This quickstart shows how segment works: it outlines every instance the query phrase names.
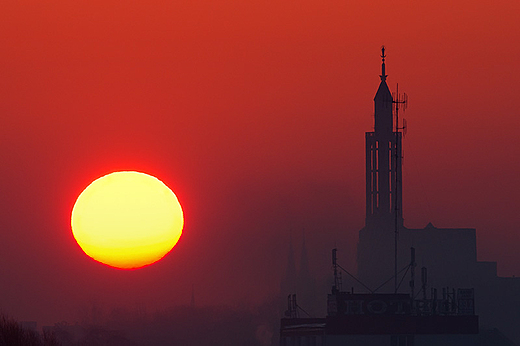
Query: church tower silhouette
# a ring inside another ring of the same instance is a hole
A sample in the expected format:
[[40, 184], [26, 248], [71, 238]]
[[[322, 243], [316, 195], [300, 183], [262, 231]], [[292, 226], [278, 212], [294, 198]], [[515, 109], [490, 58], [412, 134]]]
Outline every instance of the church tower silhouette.
[[[520, 331], [517, 327], [520, 315], [520, 277], [498, 277], [497, 272], [497, 262], [478, 261], [477, 251], [476, 228], [437, 228], [430, 222], [423, 228], [409, 228], [404, 225], [402, 202], [401, 132], [396, 123], [396, 108], [402, 100], [397, 96], [393, 96], [387, 84], [387, 79], [385, 62], [386, 58], [384, 47], [381, 54], [382, 62], [382, 72], [380, 76], [380, 83], [374, 98], [374, 131], [366, 133], [366, 212], [365, 225], [359, 232], [357, 251], [357, 278], [372, 290], [377, 289], [377, 293], [392, 293], [396, 291], [391, 279], [396, 271], [409, 265], [411, 260], [411, 247], [415, 249], [415, 262], [418, 268], [427, 268], [427, 285], [429, 290], [437, 289], [441, 291], [456, 288], [474, 288], [475, 300], [475, 312], [479, 315], [480, 325], [490, 328], [497, 328], [516, 342], [520, 342]], [[409, 293], [412, 287], [419, 287], [421, 283], [419, 278], [402, 280], [405, 274], [400, 274], [396, 282], [404, 282], [404, 285], [397, 285], [399, 293]], [[396, 233], [398, 237], [397, 247], [395, 245]]]
[[[394, 123], [394, 100], [386, 82], [385, 49], [383, 45], [381, 54], [382, 62], [382, 72], [380, 76], [381, 81], [374, 99], [374, 132], [365, 132], [366, 150], [366, 213], [365, 226], [360, 232], [358, 248], [358, 273], [360, 280], [375, 288], [379, 281], [386, 279], [391, 275], [394, 264], [394, 237], [399, 228], [403, 228], [402, 201], [402, 185], [397, 182], [402, 182], [401, 149], [401, 135]], [[376, 252], [378, 254], [377, 258], [373, 257]]]
[[[450, 328], [454, 326], [452, 318], [477, 315], [481, 326], [478, 345], [514, 345], [509, 339], [520, 342], [520, 293], [520, 277], [498, 277], [496, 262], [477, 261], [476, 228], [437, 228], [430, 222], [423, 228], [407, 228], [404, 224], [402, 202], [402, 139], [398, 119], [399, 104], [406, 103], [406, 97], [400, 97], [398, 92], [393, 96], [387, 84], [384, 47], [382, 49], [382, 63], [379, 87], [374, 98], [374, 131], [365, 133], [366, 147], [366, 205], [365, 226], [360, 230], [357, 251], [357, 278], [346, 277], [343, 282], [350, 292], [341, 291], [335, 284], [327, 298], [327, 318], [309, 319], [296, 318], [282, 319], [281, 332], [281, 345], [299, 343], [307, 337], [308, 344], [327, 343], [329, 339], [334, 344], [346, 343], [360, 345], [375, 345], [390, 344], [373, 338], [376, 323], [369, 322], [372, 312], [379, 322], [389, 315], [394, 322], [383, 325], [392, 327], [376, 335], [392, 334], [391, 344], [444, 345], [476, 345], [478, 340], [470, 336], [467, 343], [462, 342], [460, 331], [440, 332], [438, 328], [440, 321], [437, 317], [449, 321]], [[406, 317], [402, 311], [394, 316], [382, 311], [376, 312], [362, 309], [362, 302], [372, 297], [381, 302], [384, 297], [407, 297], [416, 309], [407, 315], [415, 322], [429, 316], [434, 318], [425, 325], [434, 328], [427, 332], [417, 329], [402, 338], [397, 336], [395, 326], [404, 326], [400, 317]], [[292, 246], [290, 249], [286, 277], [282, 285], [282, 294], [292, 287], [305, 306], [311, 306], [310, 301], [312, 282], [309, 274], [306, 247], [303, 242], [300, 270], [296, 273]], [[449, 304], [457, 304], [460, 315], [450, 315]], [[369, 328], [362, 333], [351, 332], [361, 325]], [[399, 273], [398, 279], [394, 279], [394, 273]], [[332, 263], [336, 264], [336, 258], [334, 254]], [[438, 333], [442, 339], [434, 338]]]
[[[391, 223], [395, 218], [396, 210], [398, 214], [398, 224], [402, 226], [402, 197], [401, 185], [396, 183], [401, 180], [401, 166], [399, 158], [401, 157], [401, 146], [397, 144], [401, 138], [401, 133], [394, 132], [393, 109], [394, 101], [386, 81], [385, 50], [383, 46], [381, 55], [382, 61], [382, 67], [381, 82], [374, 98], [374, 114], [375, 122], [374, 131], [365, 133], [366, 141], [366, 224], [370, 226], [376, 226], [382, 223]], [[397, 196], [397, 209], [394, 204]]]

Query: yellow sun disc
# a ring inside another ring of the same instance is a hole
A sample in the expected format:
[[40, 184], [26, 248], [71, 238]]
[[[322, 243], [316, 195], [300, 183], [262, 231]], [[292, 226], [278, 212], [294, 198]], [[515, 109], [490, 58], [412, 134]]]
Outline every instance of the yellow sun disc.
[[123, 171], [109, 174], [94, 181], [80, 194], [72, 210], [71, 223], [73, 235], [84, 252], [95, 260], [113, 267], [129, 269], [142, 267], [153, 263], [161, 259], [175, 246], [181, 235], [184, 222], [182, 209], [175, 194], [162, 182], [151, 175], [130, 171]]

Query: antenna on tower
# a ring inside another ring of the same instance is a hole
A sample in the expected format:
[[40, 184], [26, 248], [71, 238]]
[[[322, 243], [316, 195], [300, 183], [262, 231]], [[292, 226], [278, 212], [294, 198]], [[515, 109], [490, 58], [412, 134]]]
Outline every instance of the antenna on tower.
[[[393, 101], [392, 102], [394, 105], [394, 113], [397, 119], [398, 115], [399, 109], [403, 109], [404, 112], [407, 108], [408, 102], [408, 97], [406, 93], [400, 94], [398, 90], [398, 85], [397, 83], [396, 92], [392, 94]], [[404, 129], [402, 127], [398, 127], [398, 123], [396, 121], [396, 130]]]
[[338, 268], [337, 259], [337, 249], [335, 248], [333, 249], [332, 250], [332, 261], [334, 272], [334, 281], [333, 292], [337, 292], [341, 291], [341, 271], [339, 274], [337, 268]]
[[[398, 141], [398, 134], [402, 129], [403, 137], [407, 131], [407, 124], [406, 119], [403, 118], [403, 123], [401, 127], [399, 125], [399, 111], [402, 107], [403, 113], [407, 109], [408, 103], [408, 98], [407, 93], [399, 94], [398, 87], [398, 83], [396, 87], [396, 92], [392, 96], [393, 100], [392, 102], [394, 105], [395, 124], [396, 142], [397, 145]], [[397, 150], [396, 151], [396, 155], [398, 155]]]
[[394, 245], [394, 285], [395, 293], [397, 293], [398, 287], [398, 281], [397, 277], [398, 271], [398, 243], [400, 219], [399, 200], [400, 196], [398, 195], [400, 184], [401, 184], [399, 171], [401, 168], [401, 160], [402, 158], [400, 144], [400, 130], [403, 130], [403, 136], [405, 129], [405, 123], [403, 120], [403, 126], [399, 127], [399, 110], [402, 105], [403, 111], [407, 108], [408, 100], [407, 93], [399, 94], [398, 87], [398, 83], [396, 87], [396, 92], [393, 96], [394, 111], [395, 117], [395, 185], [394, 212], [395, 222]]

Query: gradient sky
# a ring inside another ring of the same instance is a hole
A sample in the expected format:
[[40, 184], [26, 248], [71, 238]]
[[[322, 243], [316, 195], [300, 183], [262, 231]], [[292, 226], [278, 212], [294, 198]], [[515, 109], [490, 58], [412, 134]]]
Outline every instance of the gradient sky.
[[[48, 323], [75, 318], [81, 308], [93, 302], [103, 304], [142, 305], [152, 308], [189, 303], [193, 284], [197, 304], [256, 304], [278, 292], [289, 242], [293, 241], [298, 255], [304, 231], [312, 269], [319, 274], [329, 270], [330, 248], [338, 246], [342, 265], [354, 270], [357, 235], [364, 222], [364, 133], [373, 127], [373, 99], [380, 79], [380, 45], [387, 45], [388, 86], [407, 92], [410, 104], [404, 115], [409, 125], [404, 144], [404, 216], [407, 227], [424, 227], [430, 220], [436, 227], [476, 227], [479, 259], [497, 261], [500, 275], [520, 275], [520, 237], [518, 211], [520, 204], [520, 102], [520, 36], [518, 0], [465, 1], [293, 1], [192, 1], [64, 1], [6, 0], [0, 13], [0, 158], [2, 163], [0, 205], [0, 309], [20, 319]], [[143, 171], [157, 176], [175, 191], [185, 211], [186, 224], [182, 238], [174, 251], [158, 264], [136, 271], [121, 271], [97, 264], [82, 253], [70, 232], [70, 213], [76, 197], [91, 181], [107, 173], [121, 169]]]

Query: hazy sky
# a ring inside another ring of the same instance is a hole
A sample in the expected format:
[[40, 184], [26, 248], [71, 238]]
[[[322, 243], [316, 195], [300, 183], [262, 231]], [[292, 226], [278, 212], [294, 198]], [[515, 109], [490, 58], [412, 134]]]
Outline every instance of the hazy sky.
[[[304, 231], [312, 268], [317, 274], [329, 270], [330, 249], [338, 245], [343, 266], [354, 270], [357, 233], [364, 223], [364, 133], [373, 127], [373, 100], [379, 81], [381, 44], [386, 45], [388, 83], [393, 92], [396, 85], [409, 96], [409, 106], [404, 115], [409, 125], [404, 144], [404, 216], [407, 227], [423, 227], [430, 221], [437, 227], [477, 227], [479, 260], [497, 260], [500, 275], [520, 275], [518, 210], [520, 206], [520, 106], [518, 93], [520, 89], [520, 4], [519, 0], [476, 1], [322, 1], [208, 1], [64, 1], [5, 0], [0, 13], [0, 155], [1, 163], [0, 308], [20, 319], [48, 323], [71, 318], [80, 307], [93, 302], [155, 307], [189, 303], [193, 284], [198, 304], [253, 304], [277, 293], [291, 237], [298, 255]], [[93, 179], [120, 169], [145, 171], [160, 178], [176, 192], [186, 214], [184, 234], [173, 252], [157, 264], [137, 271], [119, 271], [94, 262], [81, 252], [70, 232], [70, 213], [76, 197]]]

